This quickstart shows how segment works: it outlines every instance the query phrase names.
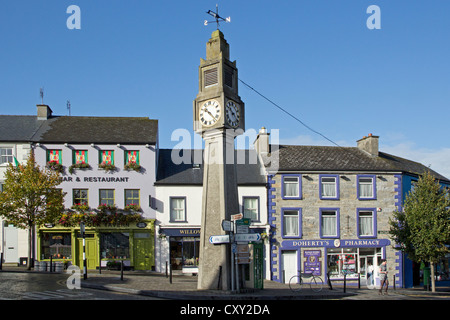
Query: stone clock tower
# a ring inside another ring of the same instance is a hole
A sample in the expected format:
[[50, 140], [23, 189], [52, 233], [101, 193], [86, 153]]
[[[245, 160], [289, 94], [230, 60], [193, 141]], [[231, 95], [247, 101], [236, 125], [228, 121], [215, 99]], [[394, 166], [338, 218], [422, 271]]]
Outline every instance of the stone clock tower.
[[210, 244], [209, 239], [211, 235], [226, 235], [221, 226], [222, 220], [230, 220], [230, 215], [239, 213], [238, 195], [235, 160], [234, 138], [245, 130], [245, 120], [244, 105], [238, 94], [238, 74], [235, 61], [229, 61], [229, 46], [221, 30], [215, 30], [207, 44], [206, 53], [206, 60], [201, 59], [199, 70], [199, 92], [193, 104], [194, 131], [201, 134], [205, 142], [204, 158], [202, 218], [199, 263], [199, 270], [198, 289], [216, 289], [231, 290], [230, 267], [230, 246], [223, 244]]

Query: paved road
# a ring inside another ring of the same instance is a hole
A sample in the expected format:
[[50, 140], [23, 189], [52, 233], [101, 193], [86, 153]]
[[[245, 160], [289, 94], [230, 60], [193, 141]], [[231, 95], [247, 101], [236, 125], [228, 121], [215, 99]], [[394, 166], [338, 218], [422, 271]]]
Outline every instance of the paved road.
[[0, 272], [0, 300], [161, 300], [156, 298], [129, 294], [84, 288], [78, 289], [68, 289], [66, 283], [68, 276], [64, 274], [50, 274], [28, 273], [16, 273]]

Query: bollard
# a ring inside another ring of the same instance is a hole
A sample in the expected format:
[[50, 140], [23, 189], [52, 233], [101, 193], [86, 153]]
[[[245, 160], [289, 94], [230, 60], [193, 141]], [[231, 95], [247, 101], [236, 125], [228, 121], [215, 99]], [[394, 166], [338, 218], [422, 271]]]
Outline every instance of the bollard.
[[172, 284], [172, 268], [170, 265], [170, 284]]
[[222, 271], [222, 266], [219, 266], [219, 274], [217, 286], [217, 290], [220, 290], [221, 281]]
[[333, 290], [331, 281], [330, 276], [330, 271], [327, 272], [327, 278], [330, 291], [331, 290]]
[[122, 259], [121, 262], [121, 279], [120, 277], [121, 281], [123, 281], [123, 275], [124, 263]]
[[397, 276], [393, 275], [393, 289], [395, 292], [396, 288], [396, 281], [395, 283], [396, 279], [396, 277]]
[[344, 273], [344, 293], [346, 293], [346, 275], [348, 274]]
[[361, 288], [360, 283], [360, 273], [358, 273], [358, 289], [360, 289]]
[[1, 252], [0, 257], [0, 270], [2, 270], [3, 256], [3, 252]]
[[166, 261], [166, 269], [165, 267], [166, 278], [168, 278], [168, 261]]
[[51, 274], [52, 270], [52, 256], [50, 256], [49, 273], [50, 272]]

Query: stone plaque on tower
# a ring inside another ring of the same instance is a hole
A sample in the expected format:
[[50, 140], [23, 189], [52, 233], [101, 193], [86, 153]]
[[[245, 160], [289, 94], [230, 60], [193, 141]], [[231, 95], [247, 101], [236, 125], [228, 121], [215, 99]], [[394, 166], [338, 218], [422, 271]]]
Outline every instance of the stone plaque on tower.
[[236, 62], [229, 61], [229, 46], [221, 30], [215, 30], [206, 45], [206, 60], [201, 59], [199, 69], [199, 92], [193, 104], [194, 130], [205, 140], [203, 183], [202, 214], [199, 264], [198, 289], [216, 289], [231, 290], [230, 267], [230, 246], [225, 244], [214, 244], [209, 241], [210, 236], [224, 235], [228, 232], [222, 230], [222, 220], [230, 220], [231, 215], [239, 212], [234, 139], [237, 135], [242, 134], [245, 126], [244, 104], [238, 94], [238, 80]]

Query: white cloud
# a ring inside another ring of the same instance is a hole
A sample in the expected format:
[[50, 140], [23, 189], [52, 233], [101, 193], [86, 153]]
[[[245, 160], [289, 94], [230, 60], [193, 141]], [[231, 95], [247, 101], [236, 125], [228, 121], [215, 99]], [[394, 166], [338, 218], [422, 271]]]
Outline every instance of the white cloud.
[[442, 175], [450, 180], [450, 148], [431, 149], [418, 147], [415, 143], [406, 141], [404, 142], [391, 145], [386, 145], [380, 146], [380, 150], [384, 152], [398, 156], [410, 160], [418, 162], [428, 167]]

